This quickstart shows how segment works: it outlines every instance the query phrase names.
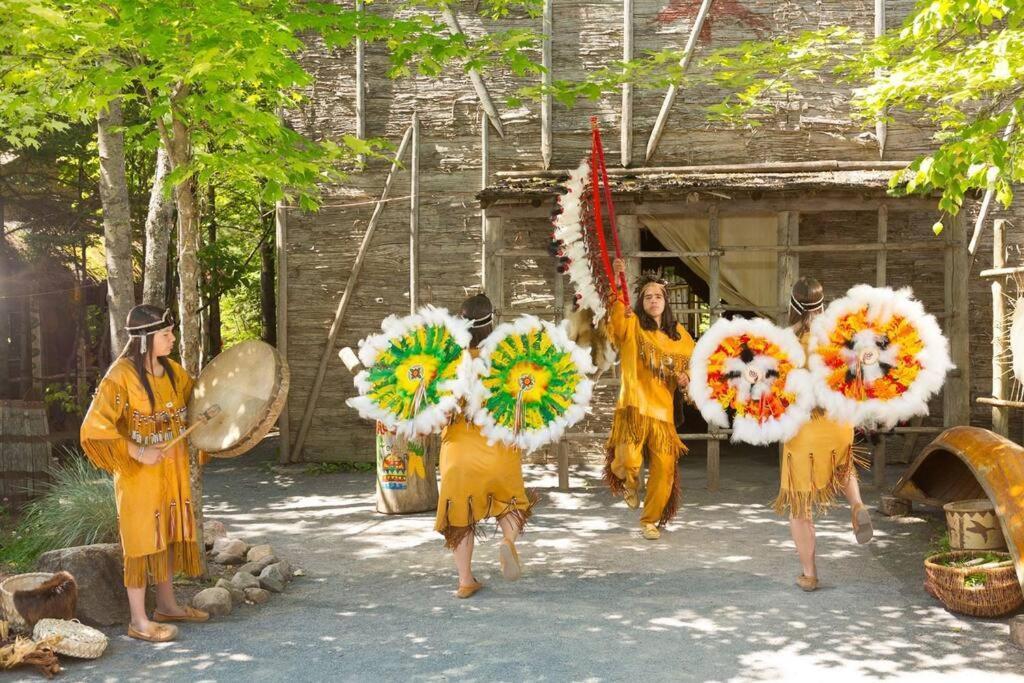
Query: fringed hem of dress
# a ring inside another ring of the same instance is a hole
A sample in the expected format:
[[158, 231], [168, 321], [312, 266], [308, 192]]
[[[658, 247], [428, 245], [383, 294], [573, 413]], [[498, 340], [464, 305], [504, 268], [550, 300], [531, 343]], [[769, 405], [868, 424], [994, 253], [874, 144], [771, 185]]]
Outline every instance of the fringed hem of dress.
[[[624, 443], [637, 444], [643, 443], [645, 460], [648, 452], [674, 452], [677, 460], [688, 453], [688, 449], [679, 437], [674, 425], [642, 415], [635, 406], [616, 409], [613, 419], [611, 434], [606, 444], [606, 460], [603, 472], [603, 479], [614, 496], [624, 496], [626, 489], [623, 479], [616, 476], [612, 470], [616, 444]], [[675, 515], [678, 509], [680, 494], [678, 467], [674, 467], [673, 472], [672, 490], [658, 523], [658, 527], [664, 527]]]
[[495, 535], [500, 528], [500, 519], [510, 516], [517, 525], [519, 532], [523, 533], [539, 497], [535, 492], [527, 491], [527, 500], [519, 501], [513, 498], [498, 512], [494, 512], [494, 507], [501, 504], [495, 502], [493, 496], [489, 496], [487, 505], [483, 515], [478, 518], [474, 514], [472, 497], [467, 500], [468, 509], [468, 518], [472, 522], [467, 526], [451, 526], [448, 521], [448, 510], [454, 501], [449, 499], [446, 504], [445, 521], [445, 526], [437, 531], [445, 538], [444, 547], [450, 550], [455, 550], [469, 534], [482, 539], [486, 537], [486, 532], [480, 528], [480, 523], [493, 516], [496, 521]]
[[168, 548], [149, 555], [124, 558], [124, 585], [129, 588], [142, 588], [148, 584], [155, 584], [171, 580], [174, 574], [182, 574], [192, 577], [200, 576], [202, 572], [202, 556], [197, 543], [192, 541], [170, 543]]
[[[782, 488], [771, 506], [777, 514], [794, 518], [807, 519], [826, 513], [834, 504], [838, 493], [842, 491], [850, 475], [857, 476], [857, 468], [869, 470], [870, 464], [861, 449], [851, 445], [843, 463], [835, 464], [836, 452], [832, 449], [831, 454], [833, 461], [832, 475], [828, 483], [823, 487], [814, 487], [812, 470], [812, 489], [808, 491], [796, 491], [791, 480], [788, 488]], [[793, 453], [787, 452], [784, 457], [791, 458]], [[790, 474], [792, 478], [792, 468], [789, 467]]]

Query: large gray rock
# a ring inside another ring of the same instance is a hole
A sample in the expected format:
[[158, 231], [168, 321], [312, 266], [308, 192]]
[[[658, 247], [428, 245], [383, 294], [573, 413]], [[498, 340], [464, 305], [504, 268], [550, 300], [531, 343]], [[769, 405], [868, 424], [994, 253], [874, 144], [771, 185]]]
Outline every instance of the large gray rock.
[[213, 545], [213, 552], [216, 554], [227, 554], [244, 556], [248, 549], [248, 545], [243, 541], [239, 539], [227, 538], [220, 538], [215, 541]]
[[250, 588], [256, 588], [260, 587], [260, 581], [254, 576], [245, 572], [238, 572], [231, 578], [231, 583], [243, 590]]
[[78, 593], [76, 617], [84, 623], [94, 626], [111, 626], [128, 623], [129, 617], [129, 605], [123, 581], [123, 556], [120, 544], [96, 544], [85, 546], [80, 546], [50, 551], [40, 556], [37, 565], [39, 571], [49, 572], [66, 571], [74, 576], [78, 587]]
[[240, 572], [245, 572], [257, 577], [265, 567], [278, 562], [277, 557], [272, 555], [262, 558], [261, 560], [254, 562], [248, 562], [240, 566], [237, 571]]
[[260, 561], [266, 558], [275, 556], [271, 545], [266, 544], [252, 546], [248, 551], [246, 561], [251, 563]]
[[262, 571], [259, 577], [259, 582], [261, 587], [271, 592], [279, 593], [284, 590], [286, 580], [279, 564], [274, 564], [267, 567]]
[[232, 609], [232, 596], [228, 589], [216, 586], [201, 591], [195, 595], [192, 602], [194, 607], [207, 612], [212, 616], [224, 616], [230, 614]]
[[239, 604], [245, 600], [244, 590], [229, 580], [221, 577], [214, 586], [226, 589], [231, 595], [233, 604]]
[[293, 568], [287, 560], [282, 560], [277, 563], [279, 569], [285, 580], [290, 582], [293, 576]]
[[203, 525], [203, 533], [204, 543], [207, 549], [211, 549], [217, 540], [227, 537], [226, 528], [222, 522], [215, 520], [206, 520]]
[[245, 590], [245, 598], [250, 601], [256, 604], [263, 604], [270, 600], [270, 594], [267, 590], [260, 588], [250, 588]]
[[1010, 621], [1010, 640], [1019, 648], [1024, 649], [1024, 615], [1020, 615], [1013, 617]]

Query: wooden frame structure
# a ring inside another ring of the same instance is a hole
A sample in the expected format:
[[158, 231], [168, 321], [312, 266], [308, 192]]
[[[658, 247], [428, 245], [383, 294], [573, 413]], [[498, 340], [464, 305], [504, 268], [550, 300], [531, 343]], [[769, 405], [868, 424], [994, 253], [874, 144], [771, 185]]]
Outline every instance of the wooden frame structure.
[[[713, 167], [610, 169], [621, 241], [631, 279], [638, 271], [641, 258], [671, 257], [684, 260], [704, 257], [708, 259], [709, 305], [713, 321], [727, 309], [721, 298], [721, 256], [734, 251], [776, 252], [778, 260], [777, 280], [780, 302], [788, 300], [789, 291], [799, 275], [800, 255], [854, 252], [875, 253], [875, 285], [886, 285], [888, 278], [887, 262], [889, 252], [942, 252], [944, 271], [944, 311], [932, 311], [944, 324], [956, 368], [948, 378], [943, 395], [943, 427], [916, 425], [894, 429], [894, 433], [909, 435], [908, 450], [913, 448], [917, 434], [941, 432], [945, 427], [969, 423], [968, 256], [964, 212], [947, 220], [944, 238], [897, 242], [889, 239], [889, 217], [896, 212], [934, 212], [934, 197], [890, 197], [885, 193], [891, 169], [905, 167], [905, 162], [830, 162], [778, 165], [764, 164], [732, 165], [717, 173]], [[556, 267], [542, 246], [526, 248], [505, 243], [506, 228], [515, 221], [548, 217], [554, 206], [555, 184], [568, 173], [563, 171], [496, 173], [497, 182], [479, 193], [484, 216], [483, 282], [497, 314], [528, 313], [562, 318], [568, 303], [563, 275], [553, 275], [553, 308], [510, 307], [506, 289], [506, 264], [529, 257]], [[640, 216], [681, 215], [708, 219], [708, 249], [688, 252], [653, 252], [640, 250]], [[871, 242], [802, 245], [799, 240], [800, 216], [804, 214], [875, 211], [878, 220]], [[722, 245], [719, 238], [719, 219], [724, 215], [776, 212], [780, 235], [776, 245]], [[730, 432], [712, 429], [705, 433], [681, 434], [684, 440], [707, 440], [707, 486], [712, 492], [719, 488], [720, 443]], [[879, 488], [885, 487], [885, 436], [875, 448], [874, 481]], [[556, 447], [560, 489], [568, 489], [568, 452], [564, 441]], [[565, 442], [607, 437], [606, 433], [568, 433]], [[786, 312], [781, 305], [769, 313], [780, 319]], [[603, 378], [599, 384], [618, 385], [618, 378]], [[804, 191], [811, 182], [818, 182], [814, 192]], [[828, 173], [828, 177], [809, 178], [812, 173]]]

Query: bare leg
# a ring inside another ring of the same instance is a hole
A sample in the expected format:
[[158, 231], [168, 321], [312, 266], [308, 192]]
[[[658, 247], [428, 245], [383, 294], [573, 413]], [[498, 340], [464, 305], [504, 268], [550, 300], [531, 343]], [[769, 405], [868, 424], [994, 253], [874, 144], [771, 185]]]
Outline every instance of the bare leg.
[[503, 533], [504, 539], [514, 543], [520, 533], [519, 525], [517, 524], [512, 515], [503, 515], [498, 521]]
[[796, 546], [800, 561], [803, 575], [809, 577], [816, 577], [815, 548], [816, 544], [815, 531], [813, 520], [809, 518], [800, 518], [790, 517], [791, 534]]
[[459, 576], [459, 586], [467, 586], [473, 584], [475, 580], [472, 573], [471, 564], [475, 539], [473, 533], [468, 533], [463, 540], [456, 548], [453, 552], [455, 562]]
[[177, 603], [176, 597], [174, 593], [172, 580], [160, 582], [155, 585], [157, 611], [165, 615], [172, 616], [181, 616], [186, 613]]
[[860, 494], [859, 483], [857, 478], [851, 468], [851, 472], [844, 486], [844, 493], [852, 508], [864, 505]]
[[131, 627], [140, 632], [145, 632], [149, 627], [151, 623], [146, 613], [145, 606], [145, 599], [146, 587], [137, 588], [131, 587], [127, 587], [127, 591], [130, 609], [130, 613]]

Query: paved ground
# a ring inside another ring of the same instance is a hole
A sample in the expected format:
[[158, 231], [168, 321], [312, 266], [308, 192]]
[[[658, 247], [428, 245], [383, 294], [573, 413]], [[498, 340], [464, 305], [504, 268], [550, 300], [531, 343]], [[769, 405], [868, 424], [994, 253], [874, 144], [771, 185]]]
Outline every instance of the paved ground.
[[372, 474], [272, 473], [264, 455], [214, 464], [207, 478], [207, 516], [225, 521], [230, 531], [251, 542], [267, 542], [308, 573], [266, 606], [238, 608], [229, 618], [183, 629], [179, 642], [158, 646], [138, 643], [112, 630], [109, 651], [100, 661], [70, 664], [64, 680], [124, 681], [135, 680], [302, 681], [313, 680], [648, 681], [847, 680], [1024, 682], [1024, 652], [1009, 644], [1007, 621], [960, 618], [947, 612], [922, 590], [922, 558], [941, 523], [938, 518], [876, 519], [876, 543], [855, 546], [844, 507], [819, 522], [819, 570], [825, 587], [807, 595], [792, 584], [799, 571], [786, 523], [769, 509], [777, 467], [770, 454], [724, 457], [722, 491], [705, 493], [701, 458], [691, 457], [683, 464], [684, 500], [680, 515], [660, 542], [646, 542], [638, 535], [637, 514], [609, 496], [592, 472], [575, 472], [570, 493], [557, 492], [554, 470], [531, 466], [527, 485], [539, 488], [542, 504], [519, 548], [527, 570], [519, 583], [502, 583], [493, 539], [478, 544], [476, 568], [487, 588], [471, 600], [454, 600], [455, 572], [432, 527], [432, 515], [385, 517], [374, 513]]

